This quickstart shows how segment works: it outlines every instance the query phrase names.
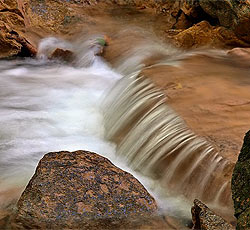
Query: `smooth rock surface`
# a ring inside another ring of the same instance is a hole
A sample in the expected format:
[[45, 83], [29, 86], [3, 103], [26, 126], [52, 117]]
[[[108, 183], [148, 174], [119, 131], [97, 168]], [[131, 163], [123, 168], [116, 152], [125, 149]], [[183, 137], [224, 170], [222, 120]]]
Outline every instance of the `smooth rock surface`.
[[249, 67], [250, 65], [250, 48], [234, 48], [232, 49], [227, 52], [228, 56], [232, 57], [233, 60], [238, 64], [243, 67]]
[[191, 210], [192, 213], [193, 227], [192, 229], [196, 230], [232, 230], [234, 229], [233, 226], [226, 222], [223, 218], [216, 214], [212, 211], [204, 204], [200, 201], [196, 199], [195, 201], [194, 199], [194, 205]]
[[245, 136], [243, 145], [239, 155], [238, 160], [236, 164], [233, 172], [232, 183], [232, 196], [234, 201], [235, 215], [236, 219], [237, 217], [237, 229], [250, 229], [250, 131], [248, 131]]
[[120, 222], [124, 223], [123, 227], [132, 221], [138, 224], [138, 222], [145, 224], [146, 219], [152, 215], [156, 215], [157, 207], [155, 201], [141, 184], [130, 174], [116, 167], [107, 159], [94, 153], [85, 151], [78, 151], [74, 152], [58, 152], [46, 154], [40, 162], [34, 175], [27, 186], [20, 199], [17, 206], [18, 209], [13, 221], [11, 221], [14, 228], [55, 228], [94, 228], [104, 229], [118, 226]]

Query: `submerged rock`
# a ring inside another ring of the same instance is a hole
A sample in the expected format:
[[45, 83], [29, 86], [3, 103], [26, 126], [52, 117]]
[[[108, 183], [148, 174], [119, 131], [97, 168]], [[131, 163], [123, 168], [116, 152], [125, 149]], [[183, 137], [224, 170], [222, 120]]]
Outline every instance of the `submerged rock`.
[[65, 50], [60, 48], [56, 48], [58, 49], [55, 49], [51, 55], [50, 54], [49, 59], [56, 59], [61, 60], [66, 62], [70, 62], [74, 60], [74, 53], [70, 50]]
[[223, 218], [216, 214], [211, 210], [204, 204], [200, 201], [196, 199], [195, 201], [194, 199], [194, 205], [191, 210], [192, 213], [193, 227], [194, 230], [232, 230], [234, 229], [233, 226], [226, 222]]
[[245, 136], [243, 145], [239, 155], [238, 160], [236, 164], [233, 172], [232, 183], [232, 195], [234, 203], [235, 212], [235, 216], [237, 219], [237, 229], [250, 229], [250, 131], [248, 131]]
[[249, 67], [250, 65], [250, 48], [234, 48], [230, 50], [227, 53], [227, 55], [231, 57], [235, 62], [237, 62], [238, 65], [244, 67]]
[[[105, 158], [94, 153], [85, 151], [77, 151], [75, 152], [56, 152], [46, 154], [39, 163], [35, 173], [26, 188], [18, 202], [17, 211], [11, 222], [13, 227], [24, 229], [28, 227], [37, 229], [46, 228], [79, 228], [106, 229], [111, 227], [116, 228], [122, 224], [124, 230], [128, 227], [132, 228], [131, 223], [135, 222], [135, 226], [148, 223], [152, 215], [156, 214], [157, 206], [155, 201], [141, 184], [130, 174], [118, 168]], [[160, 217], [155, 217], [155, 223], [159, 223]]]

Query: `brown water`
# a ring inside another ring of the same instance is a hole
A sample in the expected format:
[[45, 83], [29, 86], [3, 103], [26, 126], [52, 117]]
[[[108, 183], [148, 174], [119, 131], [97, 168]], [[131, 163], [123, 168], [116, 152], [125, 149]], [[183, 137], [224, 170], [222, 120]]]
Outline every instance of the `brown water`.
[[151, 81], [144, 77], [136, 74], [127, 78], [123, 78], [113, 89], [110, 94], [105, 105], [105, 125], [107, 138], [117, 144], [117, 149], [116, 154], [126, 161], [131, 168], [136, 171], [155, 180], [158, 187], [165, 189], [165, 196], [174, 196], [183, 195], [190, 201], [198, 198], [207, 204], [226, 218], [232, 220], [233, 212], [233, 208], [231, 196], [230, 182], [233, 165], [230, 161], [222, 157], [213, 147], [208, 141], [195, 135], [186, 125], [184, 121], [167, 105], [164, 95]]
[[[244, 133], [249, 130], [250, 106], [250, 70], [249, 65], [239, 58], [226, 55], [228, 50], [206, 49], [185, 51], [177, 50], [146, 33], [145, 30], [139, 31], [127, 29], [114, 36], [106, 50], [105, 57], [120, 71], [127, 74], [133, 72], [141, 64], [142, 71], [139, 75], [150, 79], [156, 88], [145, 85], [137, 86], [136, 79], [133, 87], [124, 92], [120, 89], [115, 97], [117, 101], [113, 111], [120, 111], [120, 115], [110, 114], [108, 120], [113, 121], [109, 124], [108, 133], [109, 137], [118, 143], [118, 153], [124, 157], [131, 167], [158, 180], [162, 186], [166, 188], [167, 192], [184, 195], [190, 200], [198, 198], [205, 202], [210, 207], [229, 221], [234, 221], [233, 212], [233, 205], [231, 197], [231, 179], [232, 171], [242, 144]], [[184, 120], [185, 128], [171, 124], [171, 116]], [[133, 64], [133, 69], [126, 68], [127, 63]], [[133, 54], [133, 59], [125, 59]], [[160, 111], [163, 103], [166, 107]], [[157, 88], [163, 90], [158, 93]], [[127, 42], [132, 40], [136, 43]]]

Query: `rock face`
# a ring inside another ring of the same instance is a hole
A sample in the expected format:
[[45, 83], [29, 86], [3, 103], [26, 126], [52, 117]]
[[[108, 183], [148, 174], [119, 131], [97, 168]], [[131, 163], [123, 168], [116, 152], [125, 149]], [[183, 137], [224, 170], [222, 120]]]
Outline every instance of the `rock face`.
[[32, 44], [26, 39], [24, 35], [25, 25], [22, 13], [18, 8], [16, 1], [0, 1], [0, 29], [1, 27], [0, 34], [0, 58], [10, 57], [15, 55], [24, 56], [32, 56], [36, 54], [36, 50]]
[[26, 229], [27, 227], [37, 229], [45, 228], [49, 229], [68, 228], [95, 229], [96, 225], [100, 229], [104, 229], [112, 227], [117, 228], [120, 222], [124, 223], [123, 227], [131, 222], [145, 219], [149, 216], [155, 214], [157, 207], [155, 201], [140, 183], [130, 174], [116, 167], [107, 159], [91, 152], [80, 151], [74, 152], [58, 152], [46, 154], [39, 163], [35, 173], [27, 186], [20, 199], [17, 206], [17, 213], [12, 221], [14, 228]]
[[191, 210], [192, 213], [193, 227], [194, 230], [232, 230], [234, 229], [233, 226], [226, 222], [223, 218], [216, 214], [212, 211], [204, 204], [200, 201], [196, 199], [195, 201], [194, 199], [194, 205]]
[[216, 2], [212, 0], [200, 0], [199, 3], [203, 10], [212, 17], [218, 19], [220, 25], [225, 27], [232, 28], [232, 29], [239, 38], [247, 42], [250, 42], [250, 30], [249, 26], [250, 20], [250, 3], [249, 1], [237, 0], [230, 0], [216, 1]]
[[236, 164], [234, 170], [232, 180], [232, 195], [234, 202], [235, 212], [235, 216], [237, 219], [237, 229], [250, 229], [250, 131], [248, 131], [245, 136], [243, 145]]

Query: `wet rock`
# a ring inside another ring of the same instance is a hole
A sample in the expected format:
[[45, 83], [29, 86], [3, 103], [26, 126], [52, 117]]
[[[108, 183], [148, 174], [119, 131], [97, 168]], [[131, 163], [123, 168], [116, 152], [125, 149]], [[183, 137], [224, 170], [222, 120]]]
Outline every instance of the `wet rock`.
[[250, 65], [250, 48], [234, 48], [232, 49], [227, 52], [228, 56], [232, 58], [233, 60], [233, 61], [237, 62], [238, 65], [244, 67], [249, 67]]
[[73, 52], [69, 50], [65, 50], [60, 48], [57, 48], [57, 49], [53, 51], [53, 52], [49, 57], [49, 59], [56, 59], [61, 60], [66, 62], [70, 62], [74, 60], [74, 54]]
[[85, 151], [77, 151], [75, 152], [56, 152], [46, 154], [39, 163], [35, 173], [26, 188], [18, 202], [16, 215], [12, 220], [12, 225], [16, 228], [42, 228], [87, 228], [94, 228], [99, 225], [99, 229], [105, 229], [113, 226], [114, 230], [120, 223], [124, 223], [123, 228], [125, 229], [127, 223], [129, 227], [131, 220], [145, 224], [139, 220], [146, 220], [150, 216], [156, 214], [157, 207], [155, 201], [140, 183], [130, 174], [116, 167], [107, 159], [94, 153]]
[[232, 195], [234, 203], [235, 212], [235, 216], [237, 219], [237, 229], [250, 229], [250, 131], [248, 131], [245, 136], [243, 145], [239, 155], [238, 160], [236, 164], [233, 172], [232, 181]]
[[196, 199], [195, 201], [194, 199], [194, 205], [191, 210], [192, 213], [193, 227], [192, 229], [197, 230], [232, 230], [234, 229], [233, 226], [226, 222], [223, 218], [216, 214], [211, 210], [204, 204], [200, 201]]

